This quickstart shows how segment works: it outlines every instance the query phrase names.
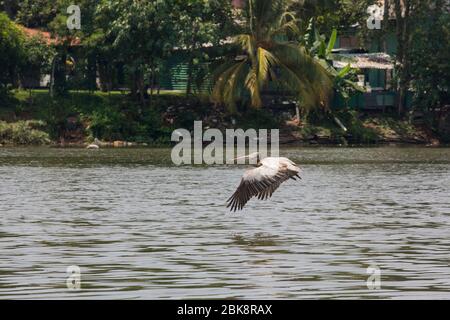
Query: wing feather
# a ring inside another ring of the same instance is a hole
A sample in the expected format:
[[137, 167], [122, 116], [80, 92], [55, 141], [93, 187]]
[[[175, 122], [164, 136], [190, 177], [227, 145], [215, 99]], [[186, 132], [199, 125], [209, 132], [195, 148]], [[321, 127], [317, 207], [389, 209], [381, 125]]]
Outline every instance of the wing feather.
[[231, 197], [227, 201], [227, 207], [232, 211], [242, 210], [245, 205], [252, 197], [256, 197], [261, 200], [265, 200], [271, 197], [283, 182], [290, 179], [300, 178], [299, 174], [300, 170], [293, 162], [288, 159], [284, 159], [288, 161], [279, 161], [285, 158], [267, 158], [260, 162], [262, 165], [254, 169], [245, 172], [237, 189]]

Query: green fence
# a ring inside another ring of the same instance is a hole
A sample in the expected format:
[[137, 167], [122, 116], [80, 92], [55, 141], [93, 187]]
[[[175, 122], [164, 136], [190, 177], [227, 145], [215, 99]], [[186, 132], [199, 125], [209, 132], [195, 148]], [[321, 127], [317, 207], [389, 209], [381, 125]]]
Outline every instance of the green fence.
[[[188, 84], [189, 65], [187, 54], [180, 53], [172, 56], [163, 67], [160, 78], [160, 88], [167, 90], [179, 90], [186, 91]], [[199, 81], [200, 78], [205, 78], [201, 75], [208, 69], [208, 63], [200, 63], [192, 66], [192, 80], [191, 84], [193, 92], [209, 92], [211, 84], [210, 81]]]

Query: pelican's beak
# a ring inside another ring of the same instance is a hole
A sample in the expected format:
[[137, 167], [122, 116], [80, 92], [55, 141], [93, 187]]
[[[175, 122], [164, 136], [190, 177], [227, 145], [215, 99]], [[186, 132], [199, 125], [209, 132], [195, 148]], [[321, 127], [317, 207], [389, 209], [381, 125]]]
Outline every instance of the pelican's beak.
[[233, 161], [244, 160], [244, 159], [248, 159], [248, 156], [241, 156], [243, 157], [238, 157], [233, 159]]
[[250, 157], [248, 156], [241, 156], [243, 157], [238, 157], [231, 160], [229, 163], [233, 163], [234, 165], [234, 163], [242, 164], [242, 162], [240, 163], [240, 161], [244, 160], [244, 161], [248, 159]]

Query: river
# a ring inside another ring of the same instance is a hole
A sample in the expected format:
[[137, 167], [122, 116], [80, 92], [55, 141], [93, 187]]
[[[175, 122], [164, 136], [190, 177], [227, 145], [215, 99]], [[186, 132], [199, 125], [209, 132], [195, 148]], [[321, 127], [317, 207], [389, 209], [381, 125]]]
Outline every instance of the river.
[[[176, 167], [170, 164], [170, 149], [112, 149], [0, 148], [0, 299], [199, 299], [206, 298], [253, 299], [315, 299], [319, 298], [450, 299], [450, 148], [377, 147], [373, 148], [283, 148], [280, 153], [299, 163], [303, 170], [301, 182], [288, 181], [267, 201], [250, 201], [241, 213], [229, 213], [224, 203], [235, 189], [246, 166], [233, 165]], [[79, 266], [80, 290], [67, 289], [68, 266]]]

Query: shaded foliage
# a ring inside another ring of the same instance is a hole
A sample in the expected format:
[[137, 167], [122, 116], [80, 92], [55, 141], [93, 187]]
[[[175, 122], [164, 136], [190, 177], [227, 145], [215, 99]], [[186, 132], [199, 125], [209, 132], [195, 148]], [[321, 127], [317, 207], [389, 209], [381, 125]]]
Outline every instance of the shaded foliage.
[[17, 82], [19, 69], [24, 57], [23, 43], [25, 38], [22, 32], [16, 24], [10, 20], [6, 14], [0, 12], [0, 98], [6, 94], [8, 85]]

